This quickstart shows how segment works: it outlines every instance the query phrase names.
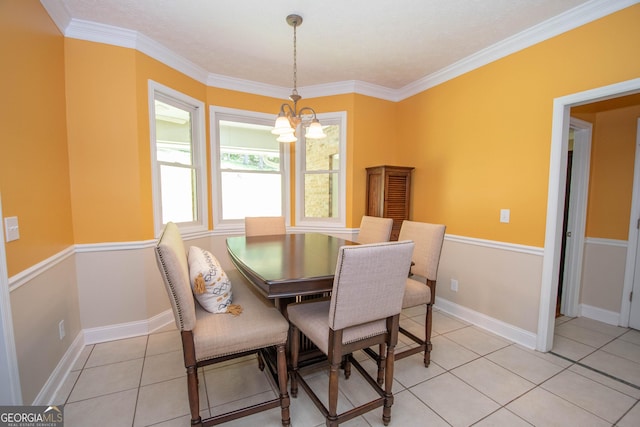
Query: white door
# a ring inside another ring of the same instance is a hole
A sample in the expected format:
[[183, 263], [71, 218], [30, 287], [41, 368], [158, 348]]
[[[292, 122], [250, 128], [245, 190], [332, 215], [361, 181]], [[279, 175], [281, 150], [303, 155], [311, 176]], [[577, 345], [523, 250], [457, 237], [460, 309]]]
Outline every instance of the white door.
[[633, 190], [631, 217], [629, 229], [628, 249], [629, 255], [627, 258], [627, 263], [625, 277], [625, 282], [627, 282], [627, 277], [633, 277], [631, 293], [627, 292], [628, 286], [623, 293], [623, 307], [630, 302], [629, 325], [631, 328], [640, 329], [640, 245], [638, 236], [640, 223], [640, 120], [639, 118], [637, 123], [636, 146], [636, 153]]
[[578, 316], [579, 296], [585, 238], [586, 218], [591, 150], [592, 124], [575, 118], [570, 118], [570, 126], [574, 134], [573, 159], [571, 172], [567, 226], [566, 243], [562, 298], [561, 303], [561, 313], [567, 316], [574, 317]]

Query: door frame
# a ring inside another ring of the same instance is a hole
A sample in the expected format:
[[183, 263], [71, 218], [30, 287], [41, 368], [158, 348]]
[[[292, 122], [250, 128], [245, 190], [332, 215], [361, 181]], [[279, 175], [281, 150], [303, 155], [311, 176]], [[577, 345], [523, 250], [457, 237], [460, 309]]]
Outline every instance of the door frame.
[[570, 111], [571, 107], [631, 94], [640, 92], [640, 78], [631, 80], [556, 98], [553, 102], [551, 145], [546, 221], [545, 238], [542, 267], [538, 327], [536, 339], [536, 350], [546, 352], [552, 349], [555, 323], [555, 309], [557, 296], [559, 268], [562, 237], [562, 225], [564, 217], [564, 196], [566, 180], [568, 141], [570, 121]]
[[[6, 258], [4, 232], [3, 227], [0, 225], [0, 338], [2, 341], [0, 344], [0, 381], [4, 384], [9, 384], [0, 394], [0, 405], [22, 405], [22, 400], [17, 357], [11, 312], [10, 297], [8, 279], [8, 272], [6, 264]], [[2, 212], [1, 193], [0, 196], [0, 218], [4, 218]]]
[[637, 265], [638, 247], [640, 212], [640, 117], [637, 121], [636, 146], [635, 157], [632, 199], [629, 224], [629, 231], [627, 245], [627, 255], [626, 259], [624, 281], [619, 322], [620, 326], [629, 327], [632, 304], [630, 297], [633, 290], [634, 281], [636, 270], [639, 266]]
[[563, 290], [561, 300], [561, 313], [572, 317], [579, 316], [579, 295], [580, 291], [586, 227], [586, 216], [588, 196], [591, 150], [592, 124], [585, 121], [570, 117], [570, 129], [574, 130], [573, 160], [571, 173], [568, 227], [566, 232], [571, 233], [571, 238], [567, 239], [565, 263], [563, 282]]

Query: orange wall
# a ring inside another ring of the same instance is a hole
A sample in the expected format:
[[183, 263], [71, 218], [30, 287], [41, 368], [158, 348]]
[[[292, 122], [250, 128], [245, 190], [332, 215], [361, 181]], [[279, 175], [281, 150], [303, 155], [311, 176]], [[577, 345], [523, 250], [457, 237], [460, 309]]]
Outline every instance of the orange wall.
[[640, 106], [620, 109], [597, 113], [593, 122], [592, 153], [590, 171], [590, 184], [588, 197], [587, 224], [586, 234], [590, 237], [624, 240], [628, 240], [628, 235], [633, 185], [637, 121], [640, 116]]
[[[545, 230], [553, 99], [561, 96], [640, 77], [640, 57], [637, 53], [640, 39], [640, 5], [636, 5], [511, 55], [437, 86], [399, 103], [397, 127], [405, 163], [415, 165], [413, 216], [415, 220], [446, 223], [450, 234], [543, 247]], [[499, 223], [499, 211], [503, 208], [511, 209], [511, 223]]]
[[[413, 219], [446, 223], [451, 234], [538, 246], [543, 246], [547, 194], [552, 102], [557, 97], [640, 76], [640, 56], [636, 55], [640, 32], [640, 4], [479, 68], [396, 104], [356, 94], [321, 97], [306, 100], [319, 112], [347, 110], [347, 227], [357, 226], [364, 209], [365, 167], [385, 163], [414, 166]], [[0, 2], [2, 54], [15, 60], [15, 67], [2, 67], [0, 77], [13, 104], [3, 103], [2, 120], [8, 138], [3, 140], [0, 181], [5, 216], [18, 215], [21, 227], [22, 240], [6, 244], [10, 274], [14, 274], [54, 254], [70, 244], [147, 240], [153, 238], [147, 85], [148, 78], [202, 100], [207, 104], [275, 113], [283, 100], [207, 87], [134, 50], [71, 39], [62, 39], [38, 1], [10, 2]], [[501, 224], [498, 220], [500, 208], [511, 208], [511, 224]], [[38, 122], [25, 122], [25, 111]], [[20, 145], [6, 143], [19, 140]]]
[[11, 1], [1, 0], [0, 5], [0, 55], [2, 62], [0, 69], [0, 92], [3, 98], [0, 104], [0, 127], [2, 134], [0, 141], [0, 190], [2, 197], [3, 216], [18, 216], [21, 239], [6, 243], [8, 274], [12, 276], [41, 261], [60, 252], [74, 243], [69, 186], [66, 119], [65, 106], [64, 39], [38, 1]]

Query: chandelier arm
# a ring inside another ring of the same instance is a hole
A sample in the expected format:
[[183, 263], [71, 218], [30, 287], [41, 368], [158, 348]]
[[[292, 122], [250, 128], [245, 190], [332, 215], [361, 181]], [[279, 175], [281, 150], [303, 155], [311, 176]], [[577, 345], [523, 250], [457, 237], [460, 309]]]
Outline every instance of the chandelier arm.
[[[290, 116], [296, 116], [296, 112], [294, 107], [291, 107], [291, 105], [287, 103], [283, 103], [280, 108], [280, 113], [284, 115]], [[289, 111], [284, 111], [287, 110]]]
[[304, 110], [305, 111], [310, 111], [313, 117], [313, 119], [317, 119], [315, 110], [313, 108], [309, 107], [304, 107], [300, 109], [298, 113], [299, 116], [302, 116]]

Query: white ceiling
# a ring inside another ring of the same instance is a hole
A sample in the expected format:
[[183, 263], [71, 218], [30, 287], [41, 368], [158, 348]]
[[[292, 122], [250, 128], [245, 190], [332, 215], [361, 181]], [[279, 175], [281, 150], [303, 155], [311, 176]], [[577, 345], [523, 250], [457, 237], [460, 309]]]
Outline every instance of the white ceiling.
[[[297, 31], [298, 87], [356, 81], [396, 90], [457, 63], [481, 51], [541, 25], [552, 26], [560, 17], [620, 0], [457, 0], [179, 0], [60, 0], [72, 22], [89, 21], [136, 31], [155, 41], [209, 73], [280, 87], [292, 88], [293, 30], [284, 20], [291, 12], [301, 15], [304, 21]], [[46, 7], [52, 0], [41, 0]]]

